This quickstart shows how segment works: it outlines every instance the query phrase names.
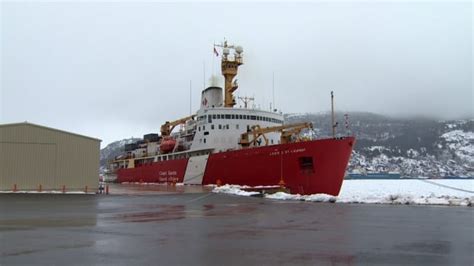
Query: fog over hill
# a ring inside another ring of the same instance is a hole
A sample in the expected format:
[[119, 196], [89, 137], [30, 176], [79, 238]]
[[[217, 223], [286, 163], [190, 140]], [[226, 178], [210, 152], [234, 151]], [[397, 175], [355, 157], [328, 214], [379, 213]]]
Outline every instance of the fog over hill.
[[[356, 136], [357, 140], [348, 169], [349, 172], [398, 172], [405, 176], [419, 177], [474, 176], [474, 119], [469, 119], [446, 121], [424, 118], [395, 118], [372, 113], [351, 112], [346, 120], [343, 113], [336, 113], [337, 129], [337, 135], [342, 136], [352, 134]], [[316, 137], [331, 137], [331, 117], [329, 113], [310, 114], [285, 114], [286, 123], [304, 122], [311, 121], [314, 125]], [[112, 143], [101, 150], [101, 169], [105, 168], [106, 162], [122, 152], [124, 145], [138, 139], [125, 139]]]

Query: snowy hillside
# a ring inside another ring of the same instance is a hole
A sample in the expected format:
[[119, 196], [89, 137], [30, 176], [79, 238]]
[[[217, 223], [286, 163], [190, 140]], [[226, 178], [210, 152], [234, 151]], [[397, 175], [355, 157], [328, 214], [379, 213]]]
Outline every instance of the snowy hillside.
[[103, 173], [107, 166], [108, 161], [113, 159], [124, 151], [124, 146], [131, 143], [140, 140], [137, 138], [128, 138], [122, 140], [113, 142], [108, 145], [100, 151], [100, 167], [101, 173]]

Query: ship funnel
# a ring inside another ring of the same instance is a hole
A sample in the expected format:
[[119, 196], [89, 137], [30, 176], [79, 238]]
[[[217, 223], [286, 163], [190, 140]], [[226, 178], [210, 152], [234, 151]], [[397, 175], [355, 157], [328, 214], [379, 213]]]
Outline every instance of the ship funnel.
[[203, 91], [202, 90], [201, 103], [201, 109], [207, 108], [222, 107], [223, 105], [223, 89], [220, 87], [216, 86], [213, 86], [209, 87]]

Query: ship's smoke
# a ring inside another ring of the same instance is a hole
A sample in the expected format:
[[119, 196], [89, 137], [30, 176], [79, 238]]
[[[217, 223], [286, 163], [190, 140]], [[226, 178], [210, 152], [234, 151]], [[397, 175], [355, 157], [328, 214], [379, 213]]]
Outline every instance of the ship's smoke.
[[215, 75], [211, 75], [210, 80], [209, 78], [209, 83], [211, 87], [221, 87], [221, 85], [222, 81], [220, 76]]

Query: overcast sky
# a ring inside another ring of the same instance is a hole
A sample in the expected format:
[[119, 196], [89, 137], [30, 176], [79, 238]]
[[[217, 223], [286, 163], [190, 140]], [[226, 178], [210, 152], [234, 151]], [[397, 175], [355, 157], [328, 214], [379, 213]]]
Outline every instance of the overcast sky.
[[115, 140], [157, 131], [164, 121], [179, 118], [189, 114], [189, 84], [192, 80], [192, 110], [198, 109], [203, 85], [203, 64], [208, 78], [211, 73], [219, 74], [219, 62], [212, 53], [213, 43], [226, 39], [243, 47], [245, 64], [240, 68], [238, 95], [255, 96], [256, 104], [268, 109], [272, 97], [272, 73], [275, 73], [275, 106], [286, 113], [327, 111], [330, 107], [329, 92], [335, 90], [337, 110], [364, 111], [393, 115], [426, 115], [444, 118], [473, 117], [472, 1], [455, 2], [451, 1], [395, 2], [366, 1], [356, 2], [330, 1], [310, 3], [179, 3], [89, 2], [47, 3], [1, 2], [1, 52], [0, 123], [27, 121], [83, 134], [103, 139], [103, 145]]

